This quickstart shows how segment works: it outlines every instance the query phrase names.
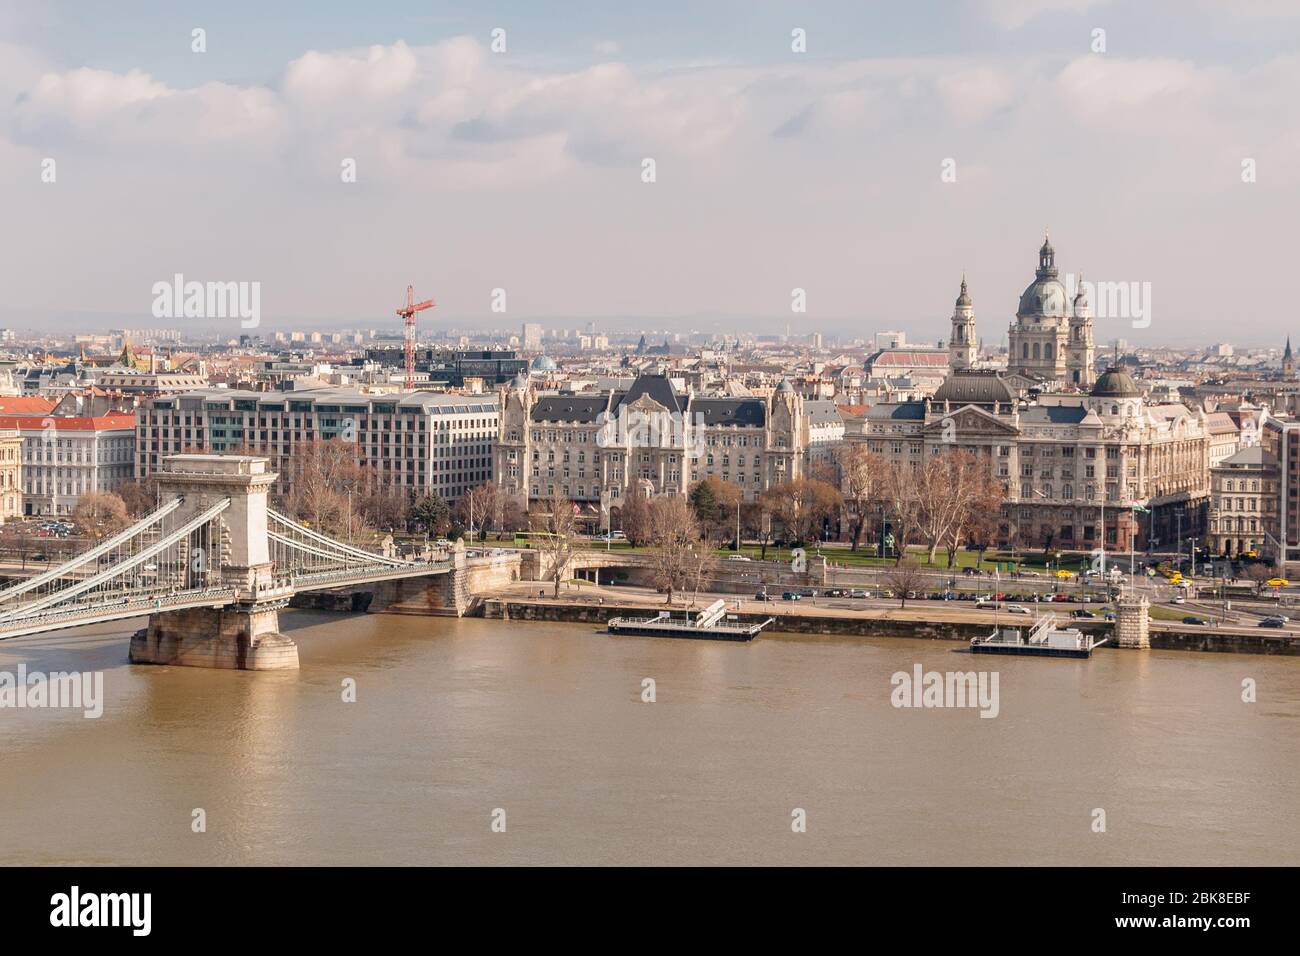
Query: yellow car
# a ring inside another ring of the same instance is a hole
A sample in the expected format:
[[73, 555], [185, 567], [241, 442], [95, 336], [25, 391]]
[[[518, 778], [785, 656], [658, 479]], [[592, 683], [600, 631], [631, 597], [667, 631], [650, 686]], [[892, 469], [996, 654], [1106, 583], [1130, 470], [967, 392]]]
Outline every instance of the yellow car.
[[1289, 585], [1289, 580], [1282, 578], [1271, 578], [1265, 584], [1270, 587], [1280, 587]]

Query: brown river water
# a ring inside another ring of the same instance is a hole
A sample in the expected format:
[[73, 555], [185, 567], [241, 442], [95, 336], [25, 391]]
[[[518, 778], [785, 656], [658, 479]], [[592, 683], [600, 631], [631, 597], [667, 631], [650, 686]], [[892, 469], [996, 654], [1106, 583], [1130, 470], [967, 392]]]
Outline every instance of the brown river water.
[[[287, 674], [127, 665], [128, 622], [0, 643], [0, 671], [103, 670], [104, 715], [92, 720], [73, 710], [0, 708], [0, 864], [30, 864], [1290, 864], [1300, 864], [1300, 658], [1100, 649], [1090, 661], [976, 657], [949, 642], [771, 635], [747, 644], [606, 636], [590, 626], [284, 612], [281, 627], [299, 642], [302, 668]], [[919, 664], [927, 671], [997, 671], [998, 714], [990, 720], [969, 708], [895, 708], [890, 676]], [[1258, 701], [1242, 702], [1242, 681], [1255, 680]], [[654, 679], [656, 702], [642, 702], [643, 678]], [[793, 809], [806, 813], [806, 832], [792, 832]], [[195, 808], [206, 813], [206, 832], [191, 831]], [[344, 679], [356, 681], [356, 702], [343, 702]], [[496, 810], [504, 810], [505, 832], [492, 831]], [[1097, 809], [1105, 811], [1105, 832], [1094, 832]]]

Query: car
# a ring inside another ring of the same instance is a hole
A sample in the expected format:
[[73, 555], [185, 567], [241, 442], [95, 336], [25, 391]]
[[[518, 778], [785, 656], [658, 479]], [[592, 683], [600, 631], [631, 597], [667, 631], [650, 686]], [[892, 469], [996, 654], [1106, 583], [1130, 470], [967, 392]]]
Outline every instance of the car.
[[1071, 614], [1071, 618], [1082, 619], [1094, 619], [1098, 616], [1095, 612], [1085, 609], [1076, 609]]
[[1205, 621], [1197, 617], [1188, 615], [1182, 618], [1182, 623], [1190, 625], [1204, 625]]
[[851, 598], [862, 599], [870, 598], [870, 592], [863, 589], [851, 589], [847, 596]]
[[976, 602], [975, 608], [983, 610], [995, 610], [1000, 606], [995, 602], [988, 600], [980, 600]]
[[1281, 616], [1275, 615], [1271, 615], [1263, 618], [1258, 622], [1257, 626], [1261, 627], [1280, 628], [1286, 626], [1286, 620]]
[[1174, 596], [1171, 600], [1172, 604], [1180, 605], [1186, 603], [1186, 597], [1180, 594]]
[[962, 573], [967, 576], [977, 576], [981, 573], [979, 569], [974, 567], [965, 567]]
[[1009, 604], [1005, 607], [1008, 613], [1017, 614], [1030, 615], [1031, 611], [1027, 608], [1021, 605], [1013, 604]]
[[449, 548], [453, 545], [450, 540], [444, 537], [445, 538], [438, 538], [434, 543], [436, 547], [443, 548]]
[[782, 596], [782, 600], [789, 601], [797, 601], [801, 599], [801, 595], [797, 592], [793, 591], [785, 591]]
[[844, 589], [834, 588], [824, 590], [824, 596], [837, 598], [846, 596]]
[[728, 556], [727, 560], [735, 562], [750, 562], [753, 560], [749, 556], [741, 554], [733, 554]]
[[774, 600], [766, 591], [760, 591], [755, 594], [755, 599], [763, 602]]

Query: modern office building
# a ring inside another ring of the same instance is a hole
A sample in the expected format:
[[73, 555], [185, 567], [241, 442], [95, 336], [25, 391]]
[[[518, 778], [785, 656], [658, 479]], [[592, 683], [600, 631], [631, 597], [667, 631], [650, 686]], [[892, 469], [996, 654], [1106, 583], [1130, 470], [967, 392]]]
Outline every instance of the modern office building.
[[471, 488], [493, 479], [492, 445], [499, 427], [496, 397], [420, 392], [397, 395], [373, 395], [350, 389], [307, 389], [286, 393], [208, 389], [150, 400], [136, 411], [136, 465], [141, 478], [156, 473], [165, 455], [192, 450], [219, 452], [239, 449], [268, 456], [280, 476], [275, 491], [285, 495], [291, 490], [292, 460], [312, 442], [337, 439], [357, 444], [357, 460], [380, 482], [416, 494], [432, 493], [453, 502]]

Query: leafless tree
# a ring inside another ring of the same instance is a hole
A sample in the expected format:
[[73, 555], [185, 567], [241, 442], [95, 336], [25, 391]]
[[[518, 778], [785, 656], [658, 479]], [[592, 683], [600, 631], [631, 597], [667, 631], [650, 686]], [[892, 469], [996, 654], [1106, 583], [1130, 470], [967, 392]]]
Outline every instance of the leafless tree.
[[127, 527], [130, 522], [125, 501], [115, 493], [91, 491], [81, 495], [73, 509], [72, 518], [79, 531], [92, 537], [109, 536]]
[[852, 521], [852, 539], [851, 550], [857, 550], [870, 511], [881, 496], [888, 466], [883, 458], [869, 451], [865, 444], [854, 442], [841, 446], [840, 453], [841, 490]]
[[316, 530], [326, 534], [354, 536], [363, 513], [356, 500], [366, 483], [356, 443], [335, 439], [310, 441], [289, 461], [290, 489], [283, 506], [296, 518], [307, 521]]
[[819, 539], [823, 520], [836, 516], [842, 505], [842, 497], [835, 487], [823, 481], [799, 478], [773, 487], [763, 495], [772, 515], [780, 524], [788, 540], [807, 541]]
[[699, 524], [686, 499], [676, 496], [666, 496], [652, 499], [649, 504], [649, 530], [650, 564], [655, 584], [666, 592], [666, 602], [671, 604], [675, 591], [684, 589], [690, 579], [693, 565], [692, 549], [700, 546]]
[[626, 540], [633, 546], [642, 546], [649, 543], [652, 533], [650, 500], [634, 485], [626, 488], [621, 511], [621, 524]]
[[909, 558], [896, 564], [886, 573], [885, 578], [887, 585], [900, 600], [900, 607], [905, 607], [908, 594], [917, 591], [922, 587], [924, 580], [924, 574], [919, 563], [914, 559]]
[[546, 513], [535, 516], [540, 531], [544, 532], [539, 538], [536, 545], [539, 552], [539, 559], [545, 562], [543, 568], [549, 565], [554, 587], [554, 595], [558, 597], [561, 582], [566, 577], [576, 551], [581, 545], [578, 530], [578, 521], [574, 503], [562, 494], [556, 493], [544, 501]]
[[468, 530], [471, 542], [479, 539], [481, 531], [485, 529], [495, 516], [497, 497], [497, 486], [490, 482], [485, 482], [468, 490], [456, 504], [455, 513], [457, 520]]
[[882, 492], [892, 526], [896, 552], [896, 564], [901, 564], [906, 556], [907, 545], [917, 528], [921, 504], [919, 481], [919, 465], [896, 465], [886, 469]]

